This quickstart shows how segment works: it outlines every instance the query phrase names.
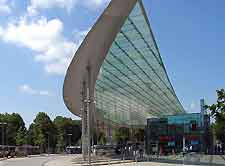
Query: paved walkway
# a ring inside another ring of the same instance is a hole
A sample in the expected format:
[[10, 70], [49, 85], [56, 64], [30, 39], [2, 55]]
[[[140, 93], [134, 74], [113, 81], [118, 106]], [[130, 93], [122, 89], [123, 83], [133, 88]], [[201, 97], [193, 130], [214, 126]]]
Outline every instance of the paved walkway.
[[58, 157], [54, 160], [52, 160], [44, 164], [44, 166], [72, 166], [72, 160], [73, 160], [80, 157], [80, 155], [70, 155], [66, 156], [60, 156]]
[[45, 163], [49, 161], [50, 160], [55, 159], [54, 157], [48, 156], [49, 157], [45, 156], [39, 156], [39, 157], [23, 158], [15, 158], [9, 159], [2, 161], [0, 161], [0, 166], [43, 166], [44, 164]]
[[[141, 162], [137, 163], [130, 160], [126, 160], [124, 161], [116, 159], [111, 159], [109, 163], [109, 160], [106, 158], [95, 158], [94, 162], [93, 160], [92, 162], [92, 166], [102, 166], [106, 165], [106, 166], [110, 165], [117, 166], [181, 166], [184, 164], [170, 164], [166, 163], [148, 162]], [[49, 161], [50, 162], [45, 163], [45, 165], [43, 166], [83, 166], [87, 165], [82, 161], [82, 156], [80, 155], [72, 155], [68, 156], [62, 156], [57, 158], [57, 159]]]
[[[155, 160], [151, 162], [138, 162], [138, 163], [127, 160], [126, 161], [122, 161], [118, 159], [111, 160], [110, 163], [108, 158], [104, 158], [100, 157], [102, 158], [95, 158], [92, 163], [92, 166], [102, 166], [106, 165], [106, 166], [110, 165], [117, 166], [184, 166], [185, 164], [189, 164], [187, 165], [191, 166], [190, 163], [187, 163], [183, 164], [183, 160], [180, 159], [176, 160], [165, 158], [161, 160]], [[57, 157], [57, 159], [48, 162], [43, 166], [83, 166], [87, 165], [82, 161], [82, 156], [80, 155], [71, 155], [69, 156], [65, 156]], [[192, 164], [192, 166], [199, 165], [199, 164], [203, 166], [225, 166], [225, 156], [214, 156], [204, 155], [200, 155], [200, 160], [196, 162], [198, 163]]]
[[[26, 158], [21, 158], [11, 159], [3, 161], [0, 161], [0, 166], [82, 166], [86, 165], [82, 160], [82, 156], [80, 155], [68, 155], [64, 156], [54, 155], [52, 156], [41, 156]], [[117, 166], [183, 166], [187, 163], [183, 164], [183, 159], [179, 156], [174, 157], [170, 156], [165, 156], [160, 159], [150, 160], [153, 162], [141, 162], [137, 163], [128, 160], [122, 161], [118, 159], [111, 159], [104, 157], [97, 157], [93, 158], [92, 162], [92, 166], [106, 166], [110, 165]], [[221, 156], [217, 155], [218, 156], [202, 155], [198, 155], [200, 159], [196, 163], [191, 165], [213, 166], [225, 166], [225, 156]], [[192, 160], [190, 157], [188, 160]], [[195, 160], [196, 155], [193, 159]]]
[[[117, 166], [181, 166], [183, 165], [175, 164], [159, 163], [153, 162], [149, 162], [137, 163], [129, 161], [123, 161], [115, 160], [110, 162], [106, 161], [100, 161], [92, 163], [92, 166], [106, 166], [110, 165]], [[70, 156], [72, 157], [61, 157], [55, 160], [53, 160], [49, 162], [48, 162], [43, 166], [84, 166], [87, 164], [81, 163], [77, 163], [74, 158], [74, 157]]]

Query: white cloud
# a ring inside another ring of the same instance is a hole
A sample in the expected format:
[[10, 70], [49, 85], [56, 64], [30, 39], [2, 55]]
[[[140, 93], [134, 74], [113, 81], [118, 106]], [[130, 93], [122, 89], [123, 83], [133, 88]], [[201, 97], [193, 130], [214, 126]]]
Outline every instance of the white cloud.
[[43, 96], [52, 96], [52, 94], [50, 92], [46, 91], [42, 91], [44, 90], [40, 91], [39, 90], [39, 94]]
[[18, 88], [19, 92], [23, 93], [32, 94], [32, 95], [37, 93], [36, 92], [36, 91], [32, 89], [29, 85], [23, 85]]
[[3, 14], [1, 13], [5, 14], [6, 12], [6, 14], [11, 13], [11, 10], [10, 5], [8, 0], [0, 0], [0, 14]]
[[4, 28], [0, 27], [0, 36], [4, 35], [3, 34], [3, 29]]
[[82, 1], [84, 6], [89, 7], [87, 8], [94, 10], [92, 9], [96, 10], [95, 9], [107, 4], [111, 1], [109, 0], [86, 0]]
[[188, 112], [199, 112], [200, 110], [200, 106], [198, 102], [192, 101], [188, 109]]
[[69, 14], [73, 8], [77, 5], [78, 5], [94, 10], [92, 9], [96, 9], [108, 3], [109, 3], [110, 0], [31, 0], [30, 3], [30, 4], [27, 8], [28, 13], [30, 16], [37, 15], [39, 10], [42, 9], [59, 8], [66, 9]]
[[[0, 26], [0, 39], [7, 43], [14, 44], [20, 47], [24, 47], [30, 49], [35, 53], [33, 54], [35, 62], [41, 63], [44, 65], [44, 69], [47, 73], [60, 75], [64, 74], [75, 52], [78, 48], [83, 39], [89, 30], [79, 31], [81, 30], [76, 30], [72, 33], [73, 37], [73, 41], [66, 38], [63, 33], [64, 27], [63, 22], [59, 19], [53, 19], [49, 20], [43, 16], [33, 16], [25, 14], [25, 16], [9, 22], [6, 26]], [[85, 0], [81, 1], [75, 0], [31, 0], [30, 7], [29, 5], [30, 10], [33, 10], [33, 14], [40, 9], [45, 9], [54, 7], [58, 7], [67, 9], [68, 11], [72, 9], [76, 3], [88, 7], [96, 8], [110, 1], [108, 0]], [[9, 0], [0, 0], [0, 2], [6, 2]]]
[[69, 13], [71, 10], [75, 5], [78, 0], [31, 0], [30, 5], [30, 7], [29, 5], [27, 9], [30, 16], [31, 15], [35, 15], [37, 14], [39, 9], [45, 9], [54, 8], [54, 7], [66, 9]]
[[54, 74], [64, 74], [76, 50], [79, 46], [87, 31], [79, 31], [76, 33], [78, 37], [77, 37], [75, 42], [70, 41], [63, 36], [63, 23], [58, 19], [47, 20], [44, 16], [38, 19], [32, 19], [30, 22], [26, 17], [22, 17], [18, 20], [10, 23], [5, 27], [0, 27], [0, 37], [5, 42], [14, 44], [21, 47], [25, 47], [30, 49], [34, 51], [34, 57], [35, 61], [44, 64], [44, 68], [47, 73]]
[[196, 106], [195, 102], [192, 102], [190, 106], [190, 109], [193, 110], [197, 107]]
[[19, 86], [18, 89], [19, 92], [25, 94], [33, 95], [46, 96], [52, 96], [52, 95], [49, 91], [43, 90], [36, 90], [34, 89], [30, 86], [26, 84]]

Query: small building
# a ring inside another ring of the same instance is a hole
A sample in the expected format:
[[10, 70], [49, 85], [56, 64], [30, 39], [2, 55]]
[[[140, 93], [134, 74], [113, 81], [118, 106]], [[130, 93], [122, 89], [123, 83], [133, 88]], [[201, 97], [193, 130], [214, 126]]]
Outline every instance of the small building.
[[191, 114], [173, 115], [161, 118], [151, 118], [147, 120], [146, 135], [145, 140], [146, 138], [146, 154], [163, 154], [178, 153], [183, 152], [184, 148], [187, 150], [197, 152], [202, 152], [209, 153], [211, 146], [212, 141], [210, 131], [210, 117], [207, 115], [199, 113], [189, 113]]

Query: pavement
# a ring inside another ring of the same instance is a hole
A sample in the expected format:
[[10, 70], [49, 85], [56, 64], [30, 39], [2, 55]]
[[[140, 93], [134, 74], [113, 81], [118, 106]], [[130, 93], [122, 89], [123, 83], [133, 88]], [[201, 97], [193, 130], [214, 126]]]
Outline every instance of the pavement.
[[[225, 156], [199, 155], [195, 155], [193, 156], [187, 156], [184, 158], [180, 156], [165, 156], [159, 159], [152, 159], [151, 158], [149, 162], [134, 162], [130, 160], [127, 160], [123, 161], [118, 159], [114, 159], [104, 158], [103, 157], [92, 159], [92, 166], [102, 166], [106, 165], [121, 166], [184, 166], [186, 165], [191, 166], [195, 166], [199, 165], [204, 166], [225, 166]], [[83, 166], [87, 165], [87, 164], [83, 162], [82, 157], [79, 155], [72, 155], [70, 156], [63, 156], [51, 161], [47, 162], [44, 166]]]
[[43, 166], [41, 165], [49, 160], [49, 158], [47, 157], [36, 157], [34, 158], [19, 158], [6, 160], [1, 162], [0, 165], [1, 166]]
[[[117, 159], [111, 159], [104, 157], [98, 157], [93, 158], [92, 166], [102, 166], [106, 165], [106, 166], [110, 165], [117, 166], [183, 166], [187, 165], [192, 166], [200, 165], [205, 166], [225, 166], [225, 156], [220, 156], [201, 155], [197, 156], [194, 156], [194, 158], [189, 158], [187, 159], [196, 162], [191, 164], [189, 163], [184, 163], [185, 159], [183, 159], [180, 157], [164, 157], [160, 159], [153, 159], [152, 158], [150, 162], [137, 162], [137, 163], [130, 160], [126, 160], [124, 161]], [[82, 156], [80, 155], [63, 155], [65, 156], [57, 155], [52, 155], [48, 156], [35, 156], [27, 158], [20, 158], [10, 159], [2, 161], [0, 161], [0, 166], [83, 166], [87, 165], [82, 161]]]
[[0, 160], [0, 166], [44, 166], [45, 164], [46, 163], [59, 157], [59, 155], [34, 155], [36, 156], [31, 156], [24, 158], [15, 158]]
[[73, 164], [73, 160], [74, 160], [78, 159], [77, 160], [81, 158], [81, 155], [67, 155], [65, 156], [59, 156], [56, 158], [52, 160], [50, 160], [43, 165], [44, 166], [72, 166]]

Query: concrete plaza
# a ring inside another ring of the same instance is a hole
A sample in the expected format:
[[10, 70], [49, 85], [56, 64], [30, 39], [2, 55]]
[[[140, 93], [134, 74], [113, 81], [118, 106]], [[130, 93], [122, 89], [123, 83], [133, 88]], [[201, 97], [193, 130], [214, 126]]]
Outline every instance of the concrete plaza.
[[[225, 166], [225, 156], [220, 155], [214, 156], [216, 155], [199, 155], [197, 156], [188, 158], [184, 158], [181, 156], [172, 156], [162, 157], [159, 159], [152, 159], [151, 161], [147, 162], [134, 162], [130, 160], [125, 160], [125, 161], [117, 159], [112, 159], [106, 158], [100, 157], [102, 158], [96, 158], [92, 161], [92, 165], [95, 166], [109, 165], [118, 166], [177, 166], [192, 165], [213, 166]], [[81, 156], [79, 155], [73, 156], [75, 155], [70, 155], [72, 156], [66, 156], [60, 157], [54, 160], [50, 161], [45, 164], [45, 166], [82, 166], [86, 165], [82, 160]]]
[[[134, 162], [130, 160], [125, 160], [125, 161], [118, 159], [110, 159], [105, 157], [101, 157], [95, 158], [96, 159], [92, 162], [92, 166], [101, 166], [105, 165], [122, 166], [178, 166], [191, 165], [196, 166], [194, 165], [211, 166], [225, 166], [225, 156], [220, 155], [214, 156], [204, 155], [200, 155], [200, 162], [189, 164], [182, 162], [184, 161], [182, 157], [180, 156], [173, 156], [161, 157], [160, 159], [156, 159], [152, 160], [149, 162]], [[85, 165], [82, 161], [81, 155], [66, 155], [62, 156], [58, 155], [53, 155], [55, 156], [41, 156], [26, 158], [18, 158], [1, 161], [0, 162], [0, 166], [83, 166]]]

